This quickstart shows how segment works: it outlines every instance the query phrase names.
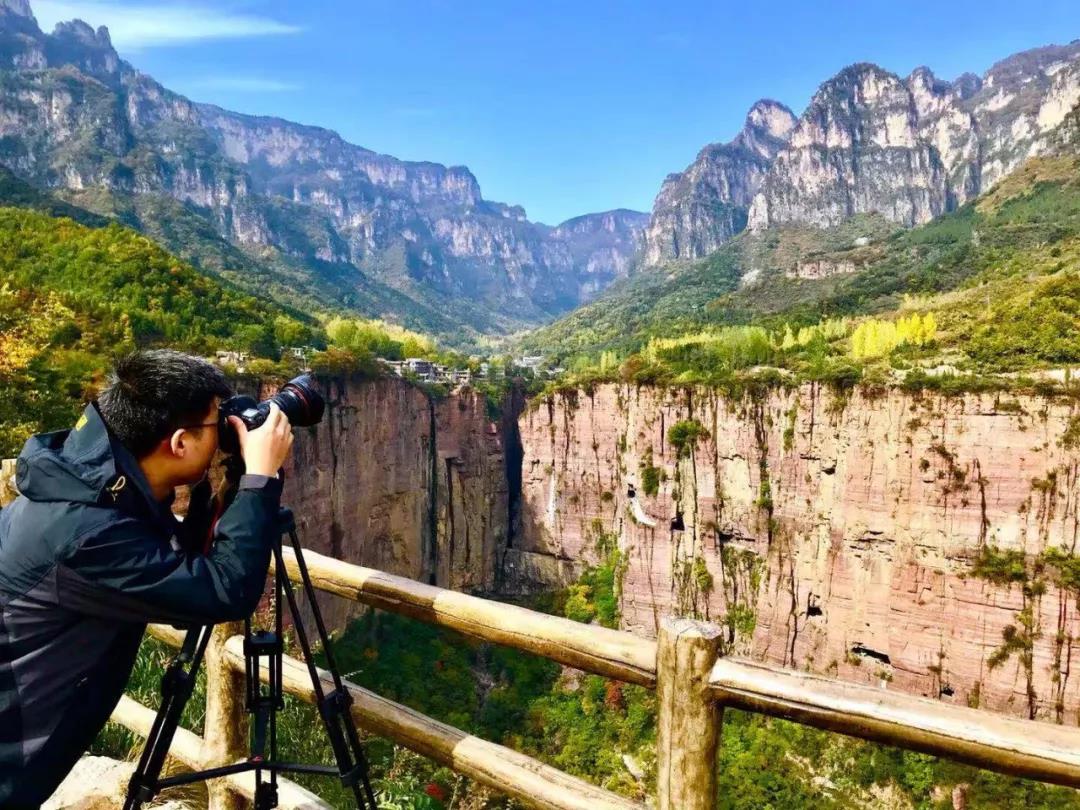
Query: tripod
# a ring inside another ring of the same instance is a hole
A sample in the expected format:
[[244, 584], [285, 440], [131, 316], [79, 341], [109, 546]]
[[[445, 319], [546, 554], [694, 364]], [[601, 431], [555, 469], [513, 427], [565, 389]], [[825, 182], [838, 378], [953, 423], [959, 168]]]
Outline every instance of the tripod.
[[[339, 674], [296, 531], [292, 510], [283, 507], [279, 513], [279, 529], [273, 545], [274, 564], [274, 630], [253, 630], [250, 617], [245, 620], [244, 645], [247, 711], [253, 716], [250, 738], [250, 757], [244, 762], [163, 778], [159, 777], [182, 713], [195, 687], [196, 677], [213, 629], [212, 625], [189, 629], [179, 652], [162, 677], [162, 703], [129, 786], [123, 810], [137, 810], [163, 789], [249, 771], [255, 771], [255, 810], [268, 810], [278, 805], [277, 776], [279, 772], [307, 773], [336, 776], [354, 793], [358, 808], [378, 808], [368, 775], [368, 766], [350, 710], [352, 699]], [[338, 767], [280, 762], [277, 756], [277, 711], [284, 706], [282, 678], [283, 634], [282, 595], [286, 598], [313, 687], [316, 703], [331, 744]], [[304, 592], [312, 610], [319, 639], [335, 688], [326, 694], [315, 665], [310, 641], [299, 611], [294, 587], [286, 572], [283, 556], [282, 535], [289, 534]], [[268, 687], [264, 688], [260, 681], [263, 665], [267, 668]]]

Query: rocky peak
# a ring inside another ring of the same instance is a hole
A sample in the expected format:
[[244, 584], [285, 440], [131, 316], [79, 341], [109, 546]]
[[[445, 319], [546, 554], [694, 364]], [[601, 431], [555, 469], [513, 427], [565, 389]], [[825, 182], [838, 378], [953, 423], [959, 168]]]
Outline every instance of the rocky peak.
[[746, 226], [748, 208], [776, 154], [785, 147], [797, 120], [789, 108], [773, 100], [764, 99], [755, 103], [749, 110], [742, 130], [731, 142], [711, 144], [703, 148], [693, 163], [682, 172], [667, 176], [655, 201], [651, 219], [645, 235], [644, 264], [650, 266], [674, 259], [696, 259], [712, 252]]
[[853, 64], [843, 69], [833, 77], [822, 84], [810, 104], [826, 105], [834, 100], [844, 100], [853, 98], [864, 103], [876, 101], [883, 90], [890, 90], [902, 84], [900, 78], [895, 74], [873, 63], [864, 62]]
[[736, 138], [735, 142], [755, 152], [769, 160], [773, 159], [777, 153], [786, 143], [791, 131], [797, 122], [796, 116], [785, 104], [769, 99], [761, 99], [753, 105], [747, 115], [743, 129]]
[[46, 49], [50, 66], [73, 65], [86, 74], [108, 81], [115, 81], [120, 69], [121, 61], [111, 42], [111, 38], [107, 26], [100, 26], [96, 30], [80, 18], [71, 21], [57, 23], [51, 36], [47, 38]]
[[564, 244], [575, 266], [581, 268], [578, 284], [578, 298], [582, 301], [590, 300], [615, 279], [626, 277], [630, 272], [634, 259], [640, 248], [644, 230], [649, 220], [649, 214], [625, 209], [583, 215], [563, 222], [551, 231], [551, 238]]
[[80, 18], [67, 22], [56, 23], [52, 36], [61, 39], [67, 39], [88, 47], [112, 49], [111, 38], [107, 27], [103, 25], [96, 30]]
[[640, 232], [645, 227], [650, 214], [626, 209], [617, 209], [610, 211], [588, 214], [573, 218], [562, 223], [554, 229], [554, 233], [559, 236], [567, 236], [571, 234], [590, 234], [602, 232], [611, 233], [623, 232], [627, 233]]
[[1080, 97], [1080, 41], [1063, 46], [1049, 46], [1017, 54], [995, 64], [982, 79], [966, 73], [951, 83], [937, 78], [929, 68], [919, 67], [905, 80], [875, 65], [863, 63], [847, 67], [821, 86], [790, 136], [789, 145], [778, 155], [749, 211], [749, 226], [758, 229], [787, 222], [832, 226], [855, 214], [877, 212], [903, 226], [923, 223], [973, 198], [1032, 156], [1048, 149], [1048, 136]]
[[0, 0], [0, 68], [12, 67], [22, 69], [39, 69], [47, 66], [44, 45], [44, 36], [41, 32], [26, 0]]
[[919, 66], [913, 70], [905, 81], [906, 86], [913, 92], [918, 92], [938, 96], [946, 95], [951, 90], [951, 84], [947, 81], [938, 78], [928, 66]]
[[28, 0], [0, 0], [0, 18], [5, 14], [13, 15], [34, 20], [34, 17]]
[[997, 62], [986, 73], [984, 82], [987, 86], [996, 88], [1014, 86], [1025, 83], [1035, 75], [1055, 72], [1055, 68], [1080, 58], [1080, 40], [1075, 40], [1065, 45], [1053, 45], [1032, 49], [1015, 54]]
[[962, 100], [968, 98], [981, 89], [983, 82], [979, 76], [969, 72], [962, 74], [951, 82], [937, 77], [928, 66], [920, 66], [913, 70], [904, 83], [913, 94], [940, 97], [952, 96]]
[[29, 69], [43, 69], [53, 67], [74, 66], [84, 73], [109, 83], [115, 83], [123, 63], [112, 45], [108, 29], [104, 26], [95, 29], [81, 19], [58, 23], [51, 35], [46, 35], [40, 29], [27, 0], [0, 0], [0, 68]]
[[788, 134], [797, 121], [796, 117], [786, 105], [771, 99], [761, 99], [752, 106], [747, 115], [744, 131], [750, 131], [761, 132], [775, 138], [783, 138]]
[[983, 84], [982, 78], [971, 72], [965, 72], [952, 82], [952, 88], [958, 99], [965, 100], [976, 94], [982, 88]]
[[949, 96], [952, 90], [952, 85], [948, 82], [937, 78], [928, 67], [920, 66], [914, 70], [904, 82], [914, 102], [918, 115], [925, 116], [940, 113], [947, 104]]

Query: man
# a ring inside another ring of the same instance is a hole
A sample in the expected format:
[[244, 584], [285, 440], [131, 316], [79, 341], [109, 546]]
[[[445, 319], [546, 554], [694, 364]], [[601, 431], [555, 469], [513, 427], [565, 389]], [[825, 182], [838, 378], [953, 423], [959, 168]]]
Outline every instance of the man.
[[178, 540], [184, 528], [170, 511], [175, 487], [198, 483], [206, 474], [218, 446], [218, 406], [231, 392], [220, 370], [200, 359], [169, 350], [142, 351], [118, 362], [108, 388], [85, 410], [73, 430], [37, 435], [28, 441], [17, 462], [16, 480], [22, 496], [0, 513], [0, 809], [34, 809], [48, 798], [103, 727], [125, 688], [147, 621], [205, 625], [244, 617], [254, 610], [264, 589], [282, 486], [277, 474], [292, 445], [291, 425], [275, 404], [266, 423], [249, 433], [237, 417], [229, 418], [239, 437], [246, 469], [234, 501], [217, 522], [214, 545], [206, 555], [186, 553]]

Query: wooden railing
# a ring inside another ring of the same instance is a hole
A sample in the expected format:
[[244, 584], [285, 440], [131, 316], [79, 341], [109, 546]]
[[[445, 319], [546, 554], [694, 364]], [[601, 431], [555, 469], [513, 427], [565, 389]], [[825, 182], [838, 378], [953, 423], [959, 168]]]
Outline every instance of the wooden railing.
[[[661, 810], [713, 810], [716, 806], [716, 755], [724, 706], [753, 711], [857, 737], [950, 758], [996, 771], [1080, 789], [1080, 729], [1024, 720], [721, 655], [719, 627], [684, 619], [664, 619], [655, 641], [475, 597], [349, 564], [308, 551], [304, 554], [316, 589], [543, 657], [592, 673], [658, 690], [657, 807]], [[507, 748], [475, 737], [350, 683], [355, 721], [360, 727], [419, 753], [531, 807], [572, 810], [645, 807]], [[244, 759], [246, 743], [241, 625], [219, 625], [207, 652], [206, 738], [181, 729], [170, 750], [176, 760], [190, 767], [207, 768]], [[234, 808], [253, 795], [250, 773], [210, 784], [212, 808]], [[139, 734], [146, 735], [154, 713], [125, 696], [112, 719]], [[302, 700], [313, 702], [311, 683], [301, 662], [288, 658], [284, 670], [285, 689]], [[279, 793], [282, 807], [325, 808], [316, 795], [285, 781]], [[153, 626], [152, 634], [177, 646], [183, 635], [173, 628]], [[6, 462], [0, 466], [0, 505], [7, 501], [5, 485], [15, 466]], [[290, 550], [285, 551], [290, 577], [298, 576]]]
[[[1080, 787], [1080, 729], [1019, 719], [721, 655], [718, 626], [684, 619], [663, 620], [657, 641], [450, 591], [308, 552], [304, 552], [314, 584], [319, 590], [550, 659], [585, 671], [658, 690], [657, 807], [661, 810], [713, 810], [716, 806], [716, 755], [724, 706], [754, 711], [853, 736], [943, 756], [985, 768], [1076, 788]], [[505, 747], [475, 737], [349, 683], [357, 725], [419, 753], [531, 807], [572, 810], [645, 807]], [[237, 681], [243, 671], [242, 640], [231, 627], [218, 628], [208, 655], [206, 740], [189, 735], [178, 744], [177, 759], [203, 768], [243, 758], [244, 708], [231, 698], [242, 691]], [[286, 691], [311, 703], [311, 683], [301, 662], [287, 658], [284, 677]], [[250, 795], [250, 785], [239, 778], [212, 788], [212, 807], [231, 806], [237, 793]], [[147, 710], [125, 699], [113, 719], [144, 734]], [[318, 799], [292, 785], [282, 796], [282, 806], [318, 807]], [[153, 635], [179, 645], [179, 631], [154, 626]], [[290, 576], [297, 577], [294, 558], [285, 550]]]

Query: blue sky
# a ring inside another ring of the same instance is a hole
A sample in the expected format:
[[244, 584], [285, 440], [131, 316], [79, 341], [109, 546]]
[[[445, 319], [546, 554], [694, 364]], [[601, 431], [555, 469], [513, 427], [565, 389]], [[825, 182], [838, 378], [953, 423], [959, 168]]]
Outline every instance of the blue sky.
[[1080, 37], [1080, 4], [1074, 0], [875, 1], [775, 0], [770, 3], [669, 0], [665, 2], [460, 0], [30, 0], [43, 28], [75, 16], [110, 27], [121, 55], [177, 92], [242, 112], [273, 115], [335, 129], [352, 142], [406, 159], [467, 165], [477, 177], [486, 198], [524, 205], [531, 219], [554, 223], [582, 213], [620, 207], [648, 210], [665, 174], [683, 169], [706, 142], [730, 140], [756, 98], [774, 97], [800, 113], [818, 85], [848, 63], [870, 60], [904, 75], [923, 63], [946, 79], [968, 70], [981, 73], [996, 60], [1018, 50]]

